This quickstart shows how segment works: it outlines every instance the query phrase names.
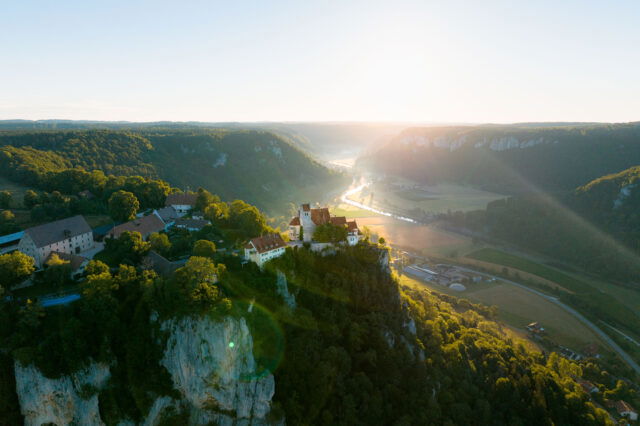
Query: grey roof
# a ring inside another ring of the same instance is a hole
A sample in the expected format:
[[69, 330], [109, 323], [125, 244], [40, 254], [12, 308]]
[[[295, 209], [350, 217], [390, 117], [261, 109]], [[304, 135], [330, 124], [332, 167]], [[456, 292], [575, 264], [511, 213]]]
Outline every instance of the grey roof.
[[179, 218], [180, 217], [175, 209], [171, 206], [167, 207], [166, 207], [159, 209], [156, 210], [161, 219], [166, 223]]
[[149, 251], [149, 253], [143, 258], [142, 263], [142, 267], [145, 269], [152, 269], [160, 275], [165, 276], [169, 276], [180, 266], [168, 260], [156, 252], [154, 251]]
[[212, 223], [208, 220], [202, 219], [184, 218], [180, 218], [175, 221], [175, 227], [183, 227], [195, 229], [200, 229]]
[[165, 206], [178, 205], [189, 205], [194, 206], [197, 200], [198, 194], [194, 193], [173, 193], [175, 194], [170, 194], [166, 196]]
[[30, 236], [38, 248], [43, 247], [70, 238], [87, 233], [92, 232], [90, 227], [82, 215], [79, 215], [26, 229], [25, 233]]

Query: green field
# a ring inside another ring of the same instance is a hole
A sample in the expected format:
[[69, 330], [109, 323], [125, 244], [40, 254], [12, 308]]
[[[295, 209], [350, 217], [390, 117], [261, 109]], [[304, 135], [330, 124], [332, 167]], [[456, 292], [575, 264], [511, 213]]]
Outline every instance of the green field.
[[[637, 335], [637, 326], [640, 322], [638, 314], [638, 306], [640, 306], [640, 292], [635, 290], [610, 283], [603, 280], [598, 280], [589, 277], [566, 273], [556, 269], [524, 258], [491, 248], [484, 248], [467, 255], [468, 258], [505, 266], [523, 271], [540, 277], [558, 284], [576, 294], [582, 305], [592, 305], [604, 312], [617, 322], [620, 328], [632, 335]], [[589, 314], [582, 307], [578, 309], [584, 314]]]
[[505, 197], [502, 195], [460, 185], [448, 184], [441, 184], [430, 186], [421, 186], [415, 187], [415, 183], [403, 182], [404, 186], [389, 184], [376, 184], [350, 197], [351, 199], [367, 203], [371, 200], [382, 205], [408, 210], [418, 208], [428, 213], [445, 213], [449, 210], [454, 211], [458, 210], [465, 211], [484, 209], [489, 202]]
[[472, 302], [490, 306], [494, 305], [498, 307], [498, 319], [522, 332], [526, 325], [535, 321], [540, 322], [547, 330], [549, 338], [555, 342], [578, 350], [590, 343], [597, 342], [600, 346], [605, 347], [598, 337], [588, 328], [570, 314], [558, 306], [539, 296], [516, 286], [501, 282], [469, 284], [466, 291], [458, 292], [434, 283], [425, 282], [403, 275], [400, 279], [400, 284], [415, 287], [427, 288], [432, 291], [467, 299]]
[[574, 278], [558, 270], [551, 268], [539, 263], [492, 248], [483, 248], [465, 256], [467, 257], [478, 260], [501, 265], [513, 268], [536, 275], [543, 278], [556, 283], [569, 290], [576, 293], [580, 293], [593, 289], [589, 284]]
[[12, 208], [21, 208], [23, 204], [22, 205], [24, 195], [26, 191], [32, 188], [18, 184], [0, 176], [0, 191], [7, 190], [11, 192], [13, 197], [13, 203]]

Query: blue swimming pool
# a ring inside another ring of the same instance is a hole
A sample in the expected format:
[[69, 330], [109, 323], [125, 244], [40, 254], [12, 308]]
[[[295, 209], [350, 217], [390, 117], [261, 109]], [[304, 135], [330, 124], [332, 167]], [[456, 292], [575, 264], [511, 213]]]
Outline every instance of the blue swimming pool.
[[47, 299], [40, 302], [41, 306], [46, 307], [67, 304], [73, 302], [81, 298], [80, 294], [71, 294], [69, 295]]

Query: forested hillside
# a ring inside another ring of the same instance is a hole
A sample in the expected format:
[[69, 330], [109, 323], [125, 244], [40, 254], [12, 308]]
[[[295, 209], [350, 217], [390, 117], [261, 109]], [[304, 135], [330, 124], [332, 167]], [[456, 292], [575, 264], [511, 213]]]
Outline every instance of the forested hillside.
[[224, 129], [228, 131], [249, 130], [268, 131], [282, 135], [299, 148], [320, 158], [329, 159], [341, 158], [357, 154], [373, 146], [380, 145], [394, 136], [405, 128], [404, 124], [388, 123], [341, 122], [332, 123], [300, 122], [288, 122], [284, 123], [272, 122], [148, 122], [142, 123], [68, 120], [0, 120], [0, 131], [76, 131], [83, 130], [146, 131], [157, 129], [171, 130], [172, 132], [189, 131], [216, 130]]
[[[608, 424], [608, 415], [592, 403], [575, 380], [583, 376], [606, 389], [615, 389], [617, 381], [590, 362], [579, 365], [553, 354], [534, 353], [510, 340], [492, 317], [492, 310], [452, 298], [400, 287], [385, 267], [386, 249], [362, 243], [324, 256], [303, 248], [289, 251], [262, 272], [254, 264], [242, 265], [236, 257], [213, 252], [209, 258], [194, 256], [171, 277], [161, 277], [127, 264], [113, 270], [97, 261], [88, 266], [82, 299], [67, 307], [47, 308], [16, 301], [2, 305], [0, 327], [3, 349], [19, 362], [13, 375], [10, 359], [1, 359], [0, 417], [17, 421], [21, 418], [14, 383], [19, 383], [20, 400], [27, 403], [40, 388], [24, 389], [25, 381], [60, 386], [46, 380], [68, 377], [78, 371], [92, 371], [78, 378], [78, 391], [60, 390], [78, 399], [78, 406], [111, 425], [124, 420], [140, 422], [152, 417], [161, 424], [185, 424], [189, 419], [252, 420], [241, 416], [243, 404], [254, 404], [260, 396], [252, 390], [228, 402], [225, 392], [248, 385], [256, 390], [272, 379], [276, 389], [267, 416], [256, 421], [264, 425], [285, 420], [289, 424], [528, 424]], [[63, 399], [56, 415], [60, 418], [86, 418], [86, 412], [76, 413]], [[236, 370], [241, 359], [254, 365], [255, 369], [229, 379], [226, 372]], [[203, 377], [190, 377], [208, 365], [208, 393], [199, 394]], [[89, 385], [82, 379], [101, 372], [106, 379]], [[34, 416], [59, 403], [54, 398], [45, 406], [33, 406]], [[624, 397], [634, 402], [635, 394], [626, 388]], [[159, 401], [171, 402], [158, 412]], [[217, 280], [206, 280], [213, 273]], [[37, 367], [39, 376], [29, 366]]]
[[640, 164], [640, 123], [604, 125], [569, 125], [556, 127], [529, 125], [499, 125], [419, 128], [407, 129], [379, 150], [360, 159], [360, 165], [374, 171], [400, 175], [426, 184], [447, 181], [467, 184], [506, 194], [529, 192], [536, 188], [548, 191], [570, 191], [590, 180]]
[[34, 176], [65, 169], [79, 167], [88, 171], [100, 170], [107, 174], [161, 178], [182, 189], [206, 188], [220, 194], [227, 199], [246, 199], [271, 212], [280, 212], [288, 203], [321, 198], [336, 186], [346, 183], [346, 178], [327, 169], [302, 152], [281, 135], [263, 131], [197, 130], [176, 130], [152, 128], [143, 131], [85, 130], [0, 133], [0, 174], [22, 184], [36, 184]]

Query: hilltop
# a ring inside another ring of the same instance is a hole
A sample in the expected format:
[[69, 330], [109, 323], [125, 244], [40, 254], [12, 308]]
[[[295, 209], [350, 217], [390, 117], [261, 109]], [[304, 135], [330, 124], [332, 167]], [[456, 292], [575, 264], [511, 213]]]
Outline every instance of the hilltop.
[[538, 189], [553, 191], [569, 191], [593, 179], [636, 165], [640, 160], [640, 123], [617, 124], [545, 125], [531, 123], [527, 124], [415, 128], [406, 129], [381, 148], [360, 158], [359, 165], [375, 172], [394, 174], [425, 183], [453, 182], [466, 184], [501, 193], [510, 194], [529, 192]]

